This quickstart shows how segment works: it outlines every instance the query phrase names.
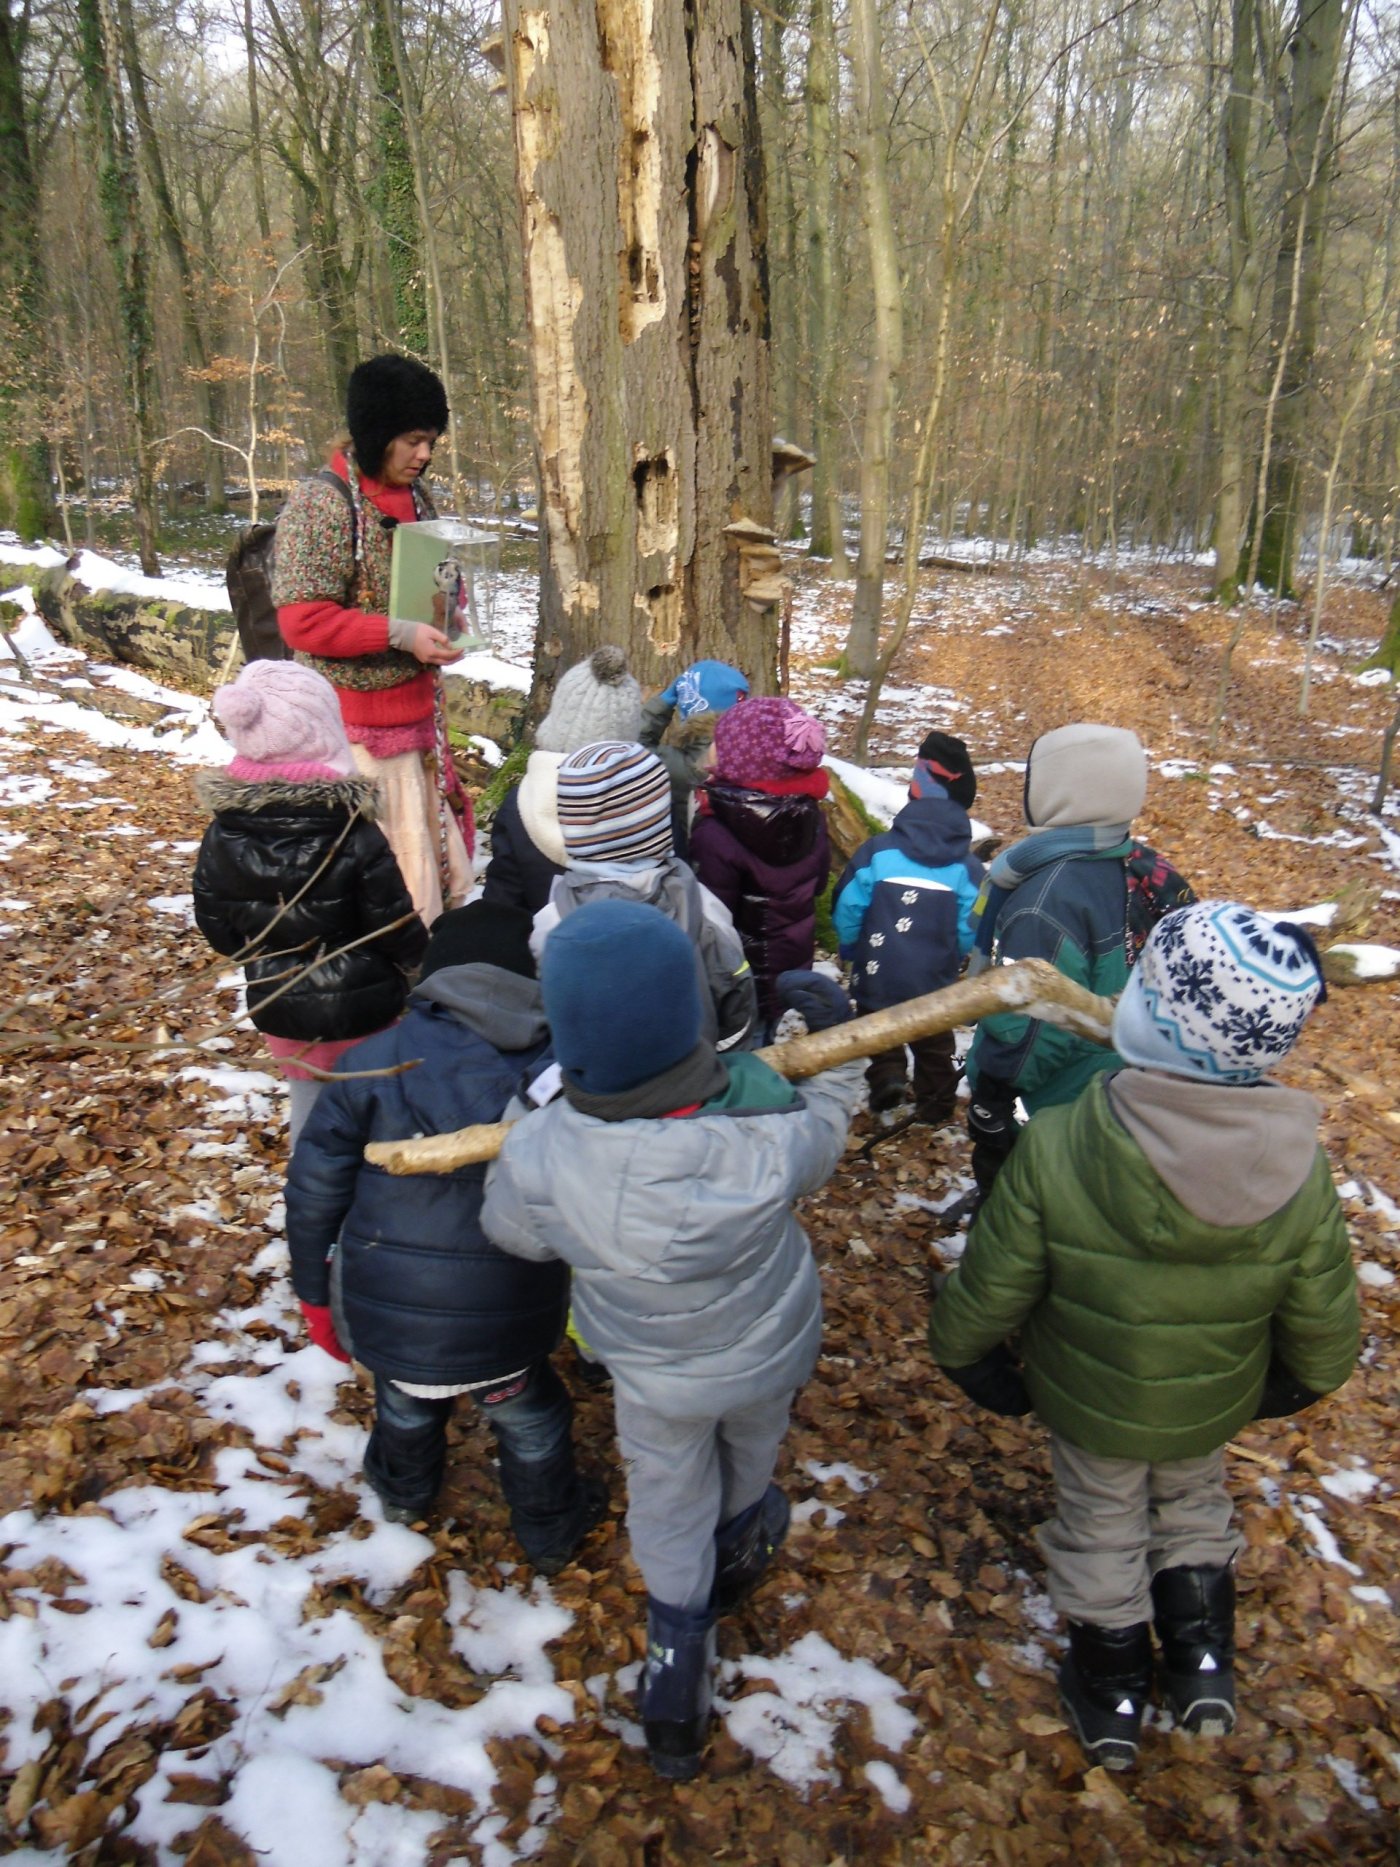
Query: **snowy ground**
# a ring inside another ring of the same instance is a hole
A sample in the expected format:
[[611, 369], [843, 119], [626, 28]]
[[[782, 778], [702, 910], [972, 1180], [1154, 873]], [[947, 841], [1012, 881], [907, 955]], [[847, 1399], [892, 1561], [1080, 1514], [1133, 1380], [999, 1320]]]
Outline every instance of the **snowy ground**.
[[[182, 1858], [209, 1808], [246, 1849], [297, 1867], [414, 1867], [438, 1859], [581, 1859], [587, 1784], [643, 1781], [630, 1714], [637, 1602], [604, 1573], [551, 1585], [513, 1566], [499, 1537], [489, 1561], [452, 1562], [459, 1543], [384, 1524], [360, 1477], [364, 1399], [317, 1350], [301, 1348], [265, 1135], [280, 1121], [281, 1090], [242, 1031], [152, 1061], [190, 1102], [173, 1149], [219, 1175], [219, 1189], [155, 1214], [176, 1245], [104, 1286], [100, 1323], [117, 1353], [181, 1296], [186, 1262], [244, 1245], [239, 1299], [217, 1305], [171, 1373], [216, 1449], [194, 1475], [143, 1474], [60, 1511], [29, 1503], [0, 1516], [0, 1771], [16, 1860], [73, 1860], [109, 1826], [162, 1862]], [[964, 1814], [991, 1834], [1055, 1814], [1042, 1859], [1079, 1858], [1134, 1812], [1078, 1778], [1049, 1683], [1059, 1640], [1011, 1489], [979, 1489], [992, 1466], [1043, 1489], [1043, 1474], [1023, 1432], [963, 1419], [933, 1388], [918, 1339], [929, 1217], [967, 1184], [959, 1145], [942, 1135], [848, 1166], [808, 1216], [828, 1283], [829, 1350], [793, 1435], [793, 1574], [774, 1630], [737, 1623], [723, 1654], [720, 1711], [744, 1814], [734, 1834], [717, 1828], [708, 1858], [783, 1859], [771, 1811], [792, 1833], [833, 1805], [848, 1810], [847, 1858], [876, 1858], [896, 1834], [917, 1859], [941, 1859]], [[1326, 1628], [1304, 1690], [1281, 1686], [1253, 1766], [1273, 1785], [1300, 1779], [1298, 1757], [1284, 1754], [1294, 1698], [1316, 1725], [1325, 1788], [1308, 1778], [1297, 1823], [1335, 1832], [1360, 1860], [1371, 1819], [1400, 1807], [1400, 1738], [1320, 1703], [1330, 1672], [1394, 1694], [1396, 1471], [1378, 1407], [1392, 1386], [1400, 1211], [1395, 1155], [1336, 1104], [1328, 1115], [1373, 1332], [1354, 1400], [1319, 1412], [1309, 1433], [1254, 1435], [1235, 1463], [1255, 1565], [1247, 1579], [1280, 1647], [1290, 1601]], [[10, 882], [39, 823], [71, 844], [124, 853], [152, 953], [199, 956], [188, 927], [190, 836], [153, 828], [151, 796], [225, 753], [203, 703], [54, 648], [35, 618], [15, 633], [45, 683], [31, 688], [0, 664], [0, 926], [21, 946], [41, 931], [37, 901]], [[1362, 872], [1392, 905], [1400, 888], [1400, 833], [1365, 811], [1365, 773], [1329, 771], [1323, 815], [1287, 768], [1201, 760], [1172, 720], [1153, 745], [1155, 806], [1180, 839], [1219, 852], [1229, 891], [1249, 892], [1278, 914], [1307, 912], [1322, 931], [1341, 880]], [[914, 638], [914, 673], [888, 691], [880, 769], [837, 766], [881, 818], [898, 806], [912, 749], [932, 722], [1005, 753], [981, 765], [990, 828], [1014, 833], [1022, 744], [1040, 716], [1015, 667], [977, 687], [961, 674], [971, 642], [1015, 649], [1022, 627], [1063, 645], [1095, 628], [1072, 571], [1050, 566], [1070, 607], [1048, 619], [1043, 596], [984, 581], [931, 594]], [[860, 703], [816, 664], [832, 647], [830, 587], [804, 586], [797, 607], [795, 692], [838, 732]], [[169, 1405], [164, 1377], [138, 1385], [81, 1384], [83, 1413], [113, 1432]], [[533, 579], [500, 580], [493, 648], [523, 682], [533, 633]], [[1246, 1786], [1230, 1757], [1196, 1788], [1219, 1799], [1195, 1857], [1232, 1859]], [[76, 1247], [70, 1231], [11, 1248], [12, 1289], [58, 1274]], [[104, 1760], [66, 1801], [50, 1786], [60, 1724]], [[104, 684], [166, 709], [152, 725], [131, 726], [84, 703]], [[432, 1684], [415, 1661], [430, 1575], [442, 1576]], [[120, 1180], [82, 1249], [117, 1252]], [[154, 1768], [123, 1792], [123, 1742], [153, 1744]], [[922, 1473], [939, 1449], [953, 1491], [926, 1509]], [[1156, 1859], [1149, 1827], [1112, 1842], [1114, 1859]], [[1321, 684], [1343, 694], [1352, 679], [1341, 648], [1328, 653]], [[706, 1805], [657, 1793], [654, 1808], [698, 1821]], [[183, 574], [161, 592], [207, 602], [208, 586]], [[601, 1759], [579, 1783], [579, 1734]], [[903, 1444], [917, 1479], [895, 1482], [894, 1454]], [[1334, 1005], [1318, 1016], [1324, 1039], [1346, 1014]], [[606, 1820], [628, 1821], [627, 1789]], [[50, 1091], [26, 1105], [43, 1121]], [[75, 967], [100, 952], [100, 928]]]

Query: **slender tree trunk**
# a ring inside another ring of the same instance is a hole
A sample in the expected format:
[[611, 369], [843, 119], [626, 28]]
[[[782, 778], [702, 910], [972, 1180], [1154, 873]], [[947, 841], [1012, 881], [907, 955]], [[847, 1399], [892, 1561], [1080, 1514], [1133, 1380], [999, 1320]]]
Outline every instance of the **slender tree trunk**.
[[[1302, 478], [1307, 458], [1308, 394], [1317, 339], [1329, 192], [1336, 155], [1337, 115], [1333, 107], [1348, 0], [1300, 0], [1298, 19], [1289, 46], [1293, 74], [1287, 97], [1285, 193], [1275, 271], [1271, 322], [1275, 355], [1282, 349], [1282, 367], [1264, 505], [1259, 523], [1258, 576], [1265, 586], [1280, 596], [1291, 596]], [[1284, 329], [1292, 331], [1285, 347]]]
[[[223, 416], [222, 397], [210, 366], [210, 352], [199, 311], [199, 288], [184, 229], [177, 214], [149, 104], [131, 0], [116, 0], [116, 17], [124, 71], [131, 99], [137, 146], [155, 210], [159, 233], [178, 285], [178, 308], [197, 425], [212, 435], [221, 435]], [[203, 452], [208, 509], [219, 514], [226, 509], [225, 469], [220, 447], [205, 441]]]
[[243, 0], [242, 22], [244, 38], [250, 163], [257, 225], [266, 264], [272, 261], [272, 231], [268, 205], [262, 135], [258, 69], [253, 24], [253, 0]]
[[117, 275], [119, 315], [123, 346], [123, 379], [132, 422], [135, 465], [133, 492], [141, 568], [146, 575], [158, 575], [156, 499], [154, 481], [154, 336], [150, 295], [149, 264], [124, 94], [117, 31], [108, 0], [78, 0], [82, 75], [100, 154], [99, 190], [106, 239]]
[[[998, 0], [993, 0], [987, 12], [977, 58], [954, 122], [944, 121], [944, 151], [941, 177], [940, 284], [935, 322], [933, 379], [922, 427], [922, 437], [911, 484], [905, 530], [901, 594], [897, 620], [874, 666], [858, 728], [854, 755], [857, 762], [864, 763], [883, 685], [906, 636], [918, 592], [920, 546], [941, 436], [943, 409], [948, 377], [954, 291], [959, 269], [958, 223], [973, 199], [983, 170], [979, 168], [970, 184], [966, 201], [960, 205], [957, 172], [958, 151], [993, 36], [999, 8]], [[931, 60], [926, 63], [932, 84], [939, 82]]]
[[14, 527], [25, 540], [39, 539], [50, 529], [52, 505], [44, 431], [44, 410], [52, 385], [46, 359], [50, 353], [45, 333], [45, 295], [42, 259], [40, 193], [27, 122], [22, 60], [25, 18], [11, 18], [11, 0], [0, 0], [0, 197], [0, 301], [7, 311], [7, 340], [0, 354], [0, 525]]
[[1247, 488], [1246, 439], [1250, 337], [1258, 289], [1260, 264], [1252, 212], [1250, 151], [1254, 132], [1256, 15], [1257, 0], [1231, 0], [1232, 35], [1230, 81], [1222, 112], [1224, 195], [1228, 234], [1228, 275], [1219, 370], [1219, 414], [1218, 486], [1212, 539], [1216, 599], [1229, 605], [1237, 601]]
[[423, 358], [428, 353], [429, 331], [423, 248], [423, 217], [418, 206], [419, 189], [406, 118], [410, 107], [404, 62], [399, 55], [398, 0], [374, 0], [368, 12], [367, 35], [378, 102], [375, 159], [368, 200], [384, 234], [396, 329], [396, 346]]
[[867, 366], [860, 487], [861, 533], [852, 611], [843, 660], [845, 674], [868, 679], [875, 667], [882, 613], [893, 440], [895, 381], [902, 360], [903, 320], [901, 285], [888, 185], [888, 134], [878, 16], [875, 0], [851, 0], [851, 42], [858, 120], [857, 141], [862, 210], [874, 300], [874, 335]]
[[[436, 350], [435, 362], [446, 391], [450, 408], [453, 401], [453, 374], [449, 359], [446, 330], [446, 306], [441, 274], [437, 239], [428, 193], [428, 181], [417, 100], [414, 94], [395, 0], [379, 0], [385, 11], [386, 28], [397, 80], [402, 120], [410, 165], [423, 254], [428, 277]], [[459, 513], [465, 510], [466, 501], [460, 462], [460, 422], [452, 422], [448, 430], [449, 471], [454, 502]]]
[[841, 332], [841, 314], [836, 281], [837, 248], [836, 115], [838, 92], [838, 69], [830, 0], [811, 0], [806, 87], [809, 181], [807, 208], [808, 266], [808, 348], [811, 361], [814, 465], [811, 490], [812, 516], [809, 550], [812, 556], [830, 560], [832, 576], [843, 578], [848, 574], [841, 507], [841, 444], [836, 382]]
[[[697, 654], [740, 664], [757, 692], [772, 692], [776, 674], [776, 601], [747, 598], [771, 519], [771, 420], [761, 147], [757, 134], [749, 20], [739, 0], [576, 3], [572, 0], [505, 0], [504, 45], [522, 220], [527, 324], [538, 460], [542, 568], [533, 711], [545, 705], [557, 674], [604, 641], [623, 642], [642, 683], [666, 683]], [[725, 530], [746, 519], [751, 536]]]

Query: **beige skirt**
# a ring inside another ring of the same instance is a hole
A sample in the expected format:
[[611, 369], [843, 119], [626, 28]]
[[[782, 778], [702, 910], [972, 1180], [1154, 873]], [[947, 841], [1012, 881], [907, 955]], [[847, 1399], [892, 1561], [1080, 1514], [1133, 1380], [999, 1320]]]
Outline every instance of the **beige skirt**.
[[361, 744], [351, 743], [358, 771], [376, 780], [382, 796], [380, 826], [395, 855], [414, 906], [429, 927], [446, 908], [461, 905], [472, 885], [472, 867], [456, 818], [446, 810], [448, 897], [444, 903], [439, 851], [439, 813], [442, 806], [423, 752], [408, 751], [383, 760], [375, 757]]

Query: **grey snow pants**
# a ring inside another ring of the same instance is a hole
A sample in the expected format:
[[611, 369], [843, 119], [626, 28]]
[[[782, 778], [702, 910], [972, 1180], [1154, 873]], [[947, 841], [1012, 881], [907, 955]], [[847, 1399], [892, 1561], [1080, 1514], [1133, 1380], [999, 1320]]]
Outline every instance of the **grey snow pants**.
[[1048, 1569], [1048, 1587], [1053, 1604], [1064, 1618], [1119, 1630], [1153, 1618], [1150, 1579], [1160, 1570], [1182, 1566], [1227, 1566], [1239, 1551], [1242, 1540], [1232, 1526], [1232, 1504], [1224, 1482], [1223, 1449], [1203, 1457], [1155, 1463], [1091, 1455], [1052, 1431], [1050, 1438], [1056, 1493], [1056, 1516], [1038, 1532]]
[[770, 1482], [787, 1425], [794, 1393], [760, 1401], [717, 1419], [671, 1420], [617, 1393], [615, 1403], [619, 1447], [627, 1474], [628, 1504], [627, 1523], [632, 1552], [652, 1599], [676, 1608], [703, 1609], [709, 1602], [715, 1576], [715, 1531], [761, 1498]]

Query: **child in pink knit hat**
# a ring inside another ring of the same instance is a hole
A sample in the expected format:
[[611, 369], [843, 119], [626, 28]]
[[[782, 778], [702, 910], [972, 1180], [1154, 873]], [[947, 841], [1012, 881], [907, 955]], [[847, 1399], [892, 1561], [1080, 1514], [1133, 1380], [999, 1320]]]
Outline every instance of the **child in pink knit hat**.
[[321, 1088], [324, 1073], [348, 1047], [397, 1020], [407, 1000], [407, 972], [417, 966], [428, 941], [393, 854], [376, 821], [380, 804], [375, 782], [357, 773], [334, 688], [321, 675], [295, 662], [258, 660], [214, 695], [213, 710], [236, 753], [227, 768], [198, 774], [195, 791], [214, 816], [201, 844], [193, 881], [195, 920], [215, 951], [241, 960], [246, 976], [249, 1014], [290, 1084], [292, 1146]]
[[715, 772], [700, 793], [700, 812], [691, 831], [690, 860], [699, 879], [730, 909], [755, 978], [761, 1014], [770, 1020], [778, 1014], [776, 980], [783, 971], [810, 968], [815, 950], [815, 904], [829, 876], [829, 843], [820, 801], [828, 792], [828, 779], [822, 767], [826, 739], [822, 723], [782, 696], [749, 699], [720, 715], [714, 729]]

